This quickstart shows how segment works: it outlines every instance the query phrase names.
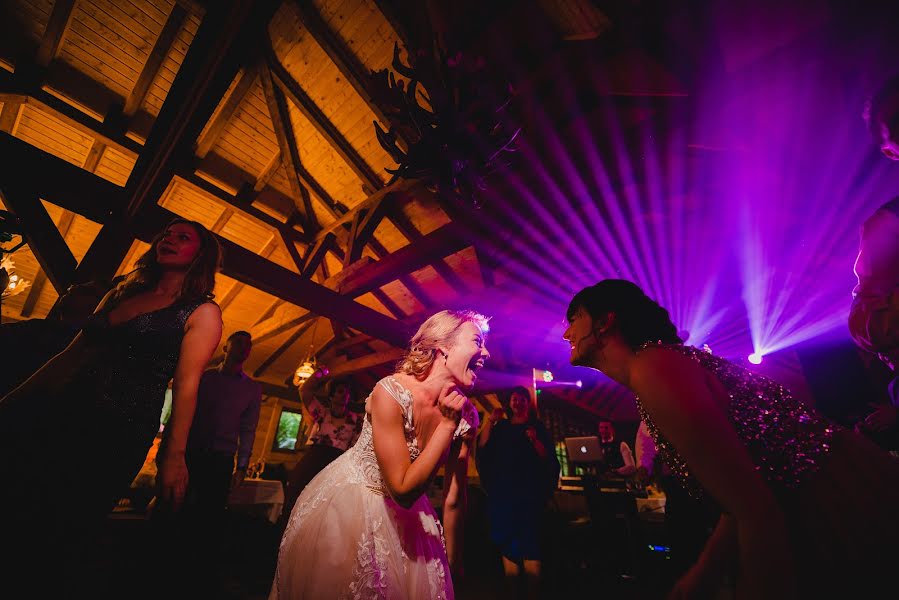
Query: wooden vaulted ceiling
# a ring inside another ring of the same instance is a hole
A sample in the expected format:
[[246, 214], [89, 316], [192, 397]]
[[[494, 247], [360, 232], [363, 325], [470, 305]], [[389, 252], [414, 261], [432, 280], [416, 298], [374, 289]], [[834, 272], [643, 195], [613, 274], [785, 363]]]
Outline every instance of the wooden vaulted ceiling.
[[[390, 121], [374, 100], [368, 73], [390, 67], [395, 43], [403, 47], [408, 33], [388, 2], [369, 0], [240, 0], [232, 2], [176, 0], [10, 0], [0, 52], [0, 154], [6, 173], [0, 182], [3, 207], [17, 214], [25, 225], [30, 245], [12, 256], [18, 274], [33, 283], [28, 290], [3, 301], [3, 320], [44, 317], [69, 283], [127, 273], [157, 231], [175, 214], [199, 221], [221, 237], [227, 260], [214, 292], [224, 312], [225, 334], [241, 329], [253, 332], [255, 343], [249, 369], [275, 393], [291, 393], [284, 387], [310, 348], [336, 372], [356, 374], [368, 385], [392, 368], [409, 331], [428, 311], [511, 285], [510, 278], [473, 241], [458, 212], [416, 182], [402, 181], [387, 187], [387, 169], [396, 165], [376, 140], [374, 120], [387, 127]], [[592, 39], [608, 29], [610, 20], [590, 3], [576, 0], [541, 0], [560, 40]], [[480, 398], [485, 409], [492, 399]]]

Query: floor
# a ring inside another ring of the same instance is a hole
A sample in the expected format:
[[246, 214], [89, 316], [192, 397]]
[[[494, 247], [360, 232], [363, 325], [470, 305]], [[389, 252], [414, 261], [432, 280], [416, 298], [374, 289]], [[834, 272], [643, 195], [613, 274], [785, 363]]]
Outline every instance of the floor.
[[[227, 600], [262, 600], [267, 599], [274, 571], [279, 536], [275, 527], [259, 516], [232, 514], [227, 521], [227, 530], [214, 573], [200, 589], [191, 589], [183, 580], [190, 572], [193, 556], [182, 560], [189, 567], [180, 573], [173, 564], [171, 542], [155, 532], [153, 523], [142, 516], [123, 512], [109, 517], [94, 549], [91, 571], [97, 597], [212, 598]], [[622, 546], [606, 549], [587, 523], [549, 523], [547, 529], [543, 584], [539, 598], [586, 597], [632, 600], [663, 598], [670, 582], [664, 551], [649, 551], [649, 544], [630, 561]], [[466, 579], [456, 582], [456, 597], [460, 600], [482, 600], [502, 598], [505, 585], [500, 557], [487, 536], [486, 523], [476, 514], [469, 519], [465, 543]], [[660, 533], [652, 525], [637, 534], [644, 541]], [[207, 585], [210, 580], [215, 581], [215, 589]]]

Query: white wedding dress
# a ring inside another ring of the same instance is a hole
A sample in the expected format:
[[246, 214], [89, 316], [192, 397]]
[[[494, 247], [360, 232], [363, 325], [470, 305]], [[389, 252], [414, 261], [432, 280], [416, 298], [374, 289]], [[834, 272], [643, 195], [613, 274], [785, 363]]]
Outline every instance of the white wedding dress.
[[[427, 495], [423, 494], [410, 508], [403, 508], [391, 498], [384, 485], [373, 448], [371, 417], [367, 414], [357, 443], [329, 465], [308, 484], [294, 506], [282, 540], [270, 600], [370, 599], [449, 600], [454, 598], [442, 527]], [[412, 394], [391, 376], [378, 382], [402, 407], [405, 435], [411, 461], [420, 454], [413, 426]], [[454, 440], [478, 428], [478, 414], [469, 402], [454, 435]]]

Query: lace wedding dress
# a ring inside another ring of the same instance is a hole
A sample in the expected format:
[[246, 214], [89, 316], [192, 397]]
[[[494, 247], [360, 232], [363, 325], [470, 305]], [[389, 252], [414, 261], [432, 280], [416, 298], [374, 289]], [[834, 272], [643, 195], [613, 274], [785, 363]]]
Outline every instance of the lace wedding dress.
[[[371, 417], [367, 415], [357, 443], [315, 477], [306, 487], [294, 506], [282, 540], [270, 600], [316, 600], [324, 598], [355, 599], [419, 599], [448, 600], [454, 597], [442, 527], [427, 495], [423, 494], [410, 508], [403, 508], [390, 497], [382, 480], [373, 447]], [[405, 435], [411, 461], [420, 454], [413, 426], [412, 394], [391, 376], [378, 382], [402, 407]], [[472, 405], [468, 403], [453, 439], [477, 430], [478, 416]]]

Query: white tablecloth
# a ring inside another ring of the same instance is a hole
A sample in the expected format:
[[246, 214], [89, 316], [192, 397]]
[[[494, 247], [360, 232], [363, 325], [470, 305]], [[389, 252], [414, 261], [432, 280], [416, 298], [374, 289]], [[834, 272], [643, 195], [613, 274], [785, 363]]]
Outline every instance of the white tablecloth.
[[230, 493], [228, 501], [229, 506], [265, 505], [269, 507], [267, 511], [267, 518], [273, 523], [277, 521], [281, 513], [285, 499], [283, 484], [277, 480], [253, 479], [246, 479]]

